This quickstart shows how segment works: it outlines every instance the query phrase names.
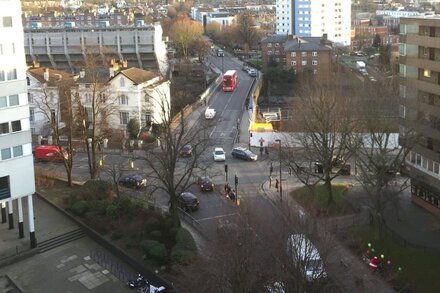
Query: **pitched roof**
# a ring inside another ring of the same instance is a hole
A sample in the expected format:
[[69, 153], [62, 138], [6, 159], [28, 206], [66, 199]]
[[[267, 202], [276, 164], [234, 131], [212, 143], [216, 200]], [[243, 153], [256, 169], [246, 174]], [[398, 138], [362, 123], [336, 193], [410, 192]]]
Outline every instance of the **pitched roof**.
[[284, 46], [284, 51], [286, 52], [301, 51], [329, 51], [333, 50], [330, 47], [320, 43], [317, 39], [318, 38], [299, 38], [295, 39], [288, 39]]
[[[40, 68], [36, 68], [28, 69], [28, 73], [33, 77], [39, 81], [41, 83], [45, 83], [49, 86], [55, 86], [57, 82], [61, 80], [66, 79], [72, 78], [72, 76], [70, 73], [63, 71], [55, 70], [42, 67], [38, 67]], [[49, 79], [47, 82], [44, 77], [44, 73], [47, 69], [49, 73]]]
[[120, 74], [122, 74], [132, 81], [136, 84], [141, 84], [150, 80], [158, 76], [158, 74], [154, 72], [141, 69], [134, 67], [126, 69], [120, 71], [115, 77]]
[[276, 35], [270, 35], [262, 39], [261, 43], [282, 43], [286, 42], [286, 41], [288, 37], [286, 34], [280, 35], [282, 34], [278, 34]]

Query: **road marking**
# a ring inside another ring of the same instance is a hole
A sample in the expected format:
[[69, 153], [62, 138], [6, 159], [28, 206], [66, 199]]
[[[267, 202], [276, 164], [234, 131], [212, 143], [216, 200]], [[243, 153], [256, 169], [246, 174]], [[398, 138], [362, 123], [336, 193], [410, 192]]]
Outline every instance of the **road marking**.
[[232, 213], [230, 214], [223, 215], [212, 217], [204, 218], [200, 219], [196, 219], [197, 222], [209, 220], [222, 218], [224, 217], [237, 216], [240, 214], [238, 213]]

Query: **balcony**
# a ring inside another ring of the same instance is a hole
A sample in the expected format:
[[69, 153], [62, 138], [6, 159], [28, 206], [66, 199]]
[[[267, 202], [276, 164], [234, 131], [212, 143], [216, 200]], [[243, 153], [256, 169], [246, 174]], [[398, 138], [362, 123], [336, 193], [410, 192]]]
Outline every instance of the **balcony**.
[[404, 64], [408, 66], [412, 66], [425, 69], [429, 69], [433, 71], [440, 72], [440, 62], [427, 59], [424, 59], [415, 57], [405, 56], [401, 56], [400, 59], [400, 63]]
[[406, 80], [405, 84], [410, 87], [414, 87], [415, 88], [431, 94], [436, 94], [436, 95], [440, 93], [440, 85], [439, 85], [436, 83], [432, 83], [407, 77]]

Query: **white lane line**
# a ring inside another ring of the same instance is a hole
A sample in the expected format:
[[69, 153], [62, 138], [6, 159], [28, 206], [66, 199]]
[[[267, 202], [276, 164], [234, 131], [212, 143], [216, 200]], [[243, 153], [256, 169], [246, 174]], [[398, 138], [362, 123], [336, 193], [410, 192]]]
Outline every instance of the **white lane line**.
[[211, 137], [215, 131], [215, 130], [217, 126], [214, 126], [214, 127], [209, 136], [210, 139]]
[[197, 222], [209, 220], [217, 219], [225, 217], [236, 216], [240, 215], [238, 214], [240, 213], [233, 213], [229, 214], [223, 215], [218, 216], [205, 218], [195, 220], [197, 221]]

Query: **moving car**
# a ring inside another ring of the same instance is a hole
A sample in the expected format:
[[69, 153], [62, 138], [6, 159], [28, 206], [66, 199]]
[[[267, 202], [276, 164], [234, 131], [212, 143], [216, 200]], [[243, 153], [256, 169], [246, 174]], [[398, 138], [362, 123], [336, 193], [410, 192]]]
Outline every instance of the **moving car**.
[[252, 77], [256, 77], [257, 75], [257, 70], [253, 68], [249, 68], [248, 70], [248, 74]]
[[207, 108], [205, 112], [205, 119], [213, 119], [216, 115], [216, 110], [212, 108]]
[[194, 211], [198, 209], [199, 207], [199, 203], [200, 203], [196, 196], [193, 193], [189, 192], [182, 192], [178, 198], [178, 204], [180, 208], [187, 212], [190, 211]]
[[214, 161], [225, 161], [226, 157], [225, 158], [225, 153], [223, 149], [224, 148], [215, 148], [213, 153]]
[[68, 153], [61, 147], [60, 147], [53, 145], [43, 145], [35, 147], [33, 153], [36, 161], [45, 161], [47, 162], [52, 161], [57, 162], [61, 162], [66, 158], [67, 160], [68, 156]]
[[322, 278], [326, 278], [327, 275], [320, 255], [318, 250], [308, 238], [303, 234], [293, 234], [288, 238], [287, 245], [287, 251], [288, 255], [292, 257], [292, 259], [295, 265], [299, 265], [299, 267], [303, 272], [305, 276], [306, 280], [311, 281], [316, 280]]
[[213, 191], [214, 189], [214, 185], [210, 177], [206, 176], [200, 176], [197, 181], [198, 186], [200, 187], [201, 191]]
[[216, 51], [216, 55], [219, 57], [224, 57], [224, 51], [221, 49], [217, 49]]
[[250, 160], [256, 161], [258, 157], [257, 155], [253, 153], [249, 150], [245, 148], [241, 147], [237, 147], [233, 149], [231, 153], [232, 157], [233, 157], [245, 160], [252, 161]]
[[138, 188], [146, 187], [147, 181], [147, 180], [140, 175], [139, 174], [135, 174], [133, 175], [128, 175], [123, 177], [118, 181], [119, 185], [120, 185], [131, 188], [135, 188], [140, 189]]
[[191, 157], [192, 155], [192, 146], [190, 144], [186, 144], [188, 145], [183, 146], [181, 150], [180, 151], [180, 156], [183, 157]]

